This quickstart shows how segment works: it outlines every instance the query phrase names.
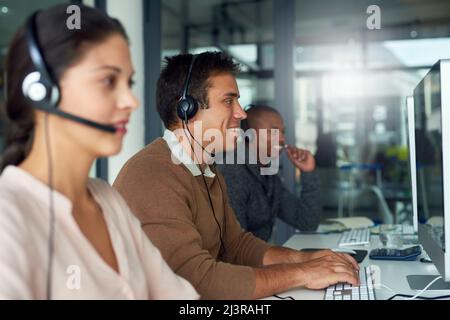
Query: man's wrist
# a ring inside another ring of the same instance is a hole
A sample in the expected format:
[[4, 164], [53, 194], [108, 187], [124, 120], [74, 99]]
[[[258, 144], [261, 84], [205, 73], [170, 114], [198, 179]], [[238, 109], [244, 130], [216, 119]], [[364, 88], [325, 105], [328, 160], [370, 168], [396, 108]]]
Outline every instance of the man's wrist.
[[292, 261], [292, 263], [302, 263], [309, 260], [309, 253], [304, 251], [296, 250], [295, 249], [290, 258]]

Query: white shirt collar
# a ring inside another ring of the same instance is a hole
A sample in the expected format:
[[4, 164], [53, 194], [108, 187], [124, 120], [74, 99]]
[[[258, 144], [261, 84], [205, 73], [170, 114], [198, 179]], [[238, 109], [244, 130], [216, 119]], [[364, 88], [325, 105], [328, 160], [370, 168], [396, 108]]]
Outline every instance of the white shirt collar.
[[[191, 173], [193, 176], [197, 176], [202, 175], [198, 165], [194, 162], [192, 158], [188, 155], [184, 149], [174, 133], [167, 129], [164, 132], [163, 138], [166, 142], [173, 156], [179, 160]], [[204, 176], [210, 178], [214, 178], [215, 174], [212, 171], [208, 165], [207, 166], [204, 172]]]

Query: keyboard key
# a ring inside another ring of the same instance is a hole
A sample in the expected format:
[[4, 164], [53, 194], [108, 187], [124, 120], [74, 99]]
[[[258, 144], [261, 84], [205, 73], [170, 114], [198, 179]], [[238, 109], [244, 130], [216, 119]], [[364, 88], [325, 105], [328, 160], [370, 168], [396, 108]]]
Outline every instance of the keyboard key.
[[343, 232], [343, 233], [339, 241], [339, 246], [360, 245], [362, 245], [370, 243], [370, 231], [367, 227], [366, 229], [355, 229], [348, 231]]
[[364, 272], [360, 272], [359, 275], [360, 284], [365, 283], [365, 278], [366, 280], [365, 274]]
[[370, 268], [366, 267], [360, 271], [360, 279], [361, 283], [359, 287], [354, 287], [348, 284], [341, 283], [328, 287], [324, 296], [325, 301], [326, 300], [374, 300], [376, 299], [374, 290], [373, 279], [370, 273]]

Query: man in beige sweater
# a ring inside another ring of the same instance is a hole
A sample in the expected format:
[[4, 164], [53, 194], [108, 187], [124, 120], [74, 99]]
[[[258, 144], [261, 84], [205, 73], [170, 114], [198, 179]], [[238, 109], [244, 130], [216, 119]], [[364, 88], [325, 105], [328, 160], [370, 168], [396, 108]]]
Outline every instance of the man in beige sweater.
[[271, 246], [241, 228], [230, 205], [224, 180], [213, 164], [213, 154], [208, 150], [209, 138], [203, 138], [205, 133], [213, 129], [223, 135], [222, 151], [235, 149], [237, 137], [235, 129], [246, 116], [239, 103], [239, 92], [235, 77], [239, 70], [238, 66], [228, 57], [221, 53], [206, 52], [197, 56], [179, 55], [166, 59], [166, 65], [161, 74], [157, 85], [157, 109], [166, 128], [163, 138], [158, 138], [131, 158], [121, 170], [114, 184], [140, 221], [144, 230], [154, 245], [159, 248], [164, 258], [175, 272], [190, 281], [204, 299], [254, 299], [269, 296], [296, 287], [320, 289], [338, 282], [358, 283], [358, 265], [350, 256], [325, 250], [312, 253], [306, 253], [286, 248]]

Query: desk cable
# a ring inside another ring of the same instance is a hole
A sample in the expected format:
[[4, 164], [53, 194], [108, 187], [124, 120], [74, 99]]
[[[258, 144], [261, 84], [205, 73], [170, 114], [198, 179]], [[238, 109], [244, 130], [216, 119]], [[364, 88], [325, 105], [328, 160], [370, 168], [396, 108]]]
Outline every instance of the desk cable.
[[381, 283], [374, 284], [374, 286], [379, 286], [384, 288], [393, 293], [394, 295], [388, 298], [387, 300], [393, 300], [397, 297], [399, 297], [406, 298], [402, 300], [413, 300], [417, 299], [434, 300], [439, 299], [450, 298], [450, 295], [439, 296], [435, 297], [422, 297], [421, 294], [422, 294], [430, 288], [434, 283], [442, 278], [442, 276], [438, 276], [430, 282], [425, 288], [420, 291], [415, 295], [414, 296], [410, 295], [403, 294], [399, 294], [388, 286]]
[[[381, 283], [375, 284], [373, 285], [382, 287], [395, 294], [386, 300], [393, 300], [397, 297], [401, 297], [406, 298], [402, 300], [413, 300], [418, 299], [431, 300], [446, 299], [450, 298], [450, 295], [446, 295], [433, 297], [425, 297], [419, 296], [429, 289], [434, 283], [442, 278], [442, 276], [437, 276], [434, 280], [430, 282], [427, 286], [414, 296], [411, 295], [399, 294], [391, 288], [388, 286]], [[284, 297], [274, 294], [273, 296], [281, 300], [295, 300], [292, 296], [288, 296]]]
[[283, 297], [276, 294], [272, 295], [276, 298], [280, 299], [281, 300], [296, 300], [291, 296], [289, 296]]

